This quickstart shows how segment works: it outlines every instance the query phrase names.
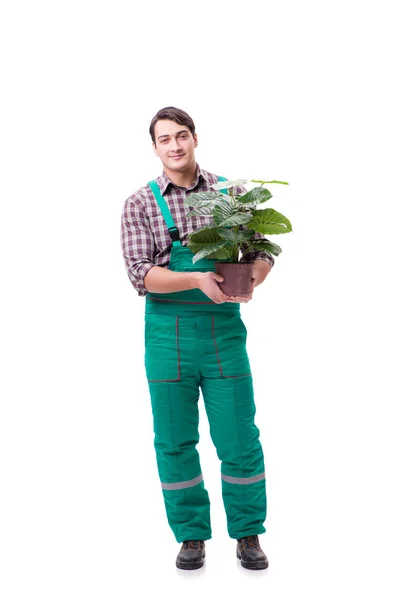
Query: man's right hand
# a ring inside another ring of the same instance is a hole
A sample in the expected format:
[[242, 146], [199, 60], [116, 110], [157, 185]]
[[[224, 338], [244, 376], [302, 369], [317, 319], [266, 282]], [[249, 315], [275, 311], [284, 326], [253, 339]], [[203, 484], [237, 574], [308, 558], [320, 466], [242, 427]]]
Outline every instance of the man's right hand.
[[224, 278], [220, 275], [212, 271], [207, 272], [197, 272], [196, 274], [198, 278], [198, 288], [217, 304], [227, 302], [232, 300], [229, 296], [225, 295], [219, 287], [217, 282], [223, 282]]

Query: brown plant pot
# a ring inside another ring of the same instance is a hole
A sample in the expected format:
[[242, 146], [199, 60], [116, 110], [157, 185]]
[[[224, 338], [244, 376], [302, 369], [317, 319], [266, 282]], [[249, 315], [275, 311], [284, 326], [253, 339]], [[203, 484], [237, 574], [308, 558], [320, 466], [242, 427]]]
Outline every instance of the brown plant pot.
[[253, 262], [230, 263], [228, 262], [216, 262], [215, 267], [216, 273], [224, 277], [224, 281], [218, 284], [222, 291], [229, 296], [245, 296], [251, 293], [251, 283], [253, 271]]

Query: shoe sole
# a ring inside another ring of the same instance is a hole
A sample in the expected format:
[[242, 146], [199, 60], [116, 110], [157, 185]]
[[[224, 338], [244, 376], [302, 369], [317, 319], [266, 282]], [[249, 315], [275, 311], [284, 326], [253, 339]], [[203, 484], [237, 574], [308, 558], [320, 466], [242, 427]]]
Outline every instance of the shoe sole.
[[268, 568], [269, 564], [268, 561], [253, 561], [255, 562], [244, 561], [241, 559], [241, 555], [238, 551], [237, 553], [237, 557], [241, 562], [241, 566], [247, 569], [255, 570], [259, 570]]
[[205, 554], [204, 552], [202, 559], [202, 561], [197, 563], [189, 563], [176, 561], [176, 567], [180, 569], [187, 570], [195, 570], [200, 568], [203, 567], [204, 563]]

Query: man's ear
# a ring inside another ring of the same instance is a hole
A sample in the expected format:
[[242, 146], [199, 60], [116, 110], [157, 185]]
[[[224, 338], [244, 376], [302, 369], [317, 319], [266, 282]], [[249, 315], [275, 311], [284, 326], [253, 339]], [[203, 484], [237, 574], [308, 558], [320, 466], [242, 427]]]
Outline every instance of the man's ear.
[[156, 156], [159, 157], [159, 155], [155, 144], [153, 142], [152, 147], [153, 145], [153, 150]]
[[194, 140], [194, 147], [196, 148], [198, 145], [198, 140], [196, 132], [193, 136]]

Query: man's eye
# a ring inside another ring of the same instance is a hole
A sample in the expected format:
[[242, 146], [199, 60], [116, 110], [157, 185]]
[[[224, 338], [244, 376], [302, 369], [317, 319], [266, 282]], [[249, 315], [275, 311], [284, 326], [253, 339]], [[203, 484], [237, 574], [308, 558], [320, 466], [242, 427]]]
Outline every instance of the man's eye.
[[178, 136], [183, 139], [187, 139], [185, 138], [189, 137], [185, 134]]

